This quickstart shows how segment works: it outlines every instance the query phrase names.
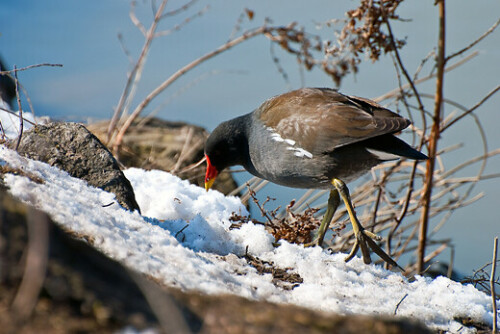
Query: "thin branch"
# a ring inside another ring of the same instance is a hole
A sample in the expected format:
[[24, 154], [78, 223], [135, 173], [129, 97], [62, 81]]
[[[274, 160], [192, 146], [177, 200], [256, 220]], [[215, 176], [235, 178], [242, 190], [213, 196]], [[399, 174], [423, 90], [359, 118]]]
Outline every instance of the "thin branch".
[[[14, 116], [19, 117], [21, 117], [17, 113], [5, 108], [0, 107], [0, 110], [8, 113]], [[28, 119], [27, 119], [23, 117], [23, 121], [28, 123], [32, 125], [36, 125], [37, 124], [33, 122]]]
[[[273, 224], [273, 219], [269, 216], [268, 212], [264, 209], [263, 205], [261, 205], [256, 197], [256, 191], [259, 191], [257, 190], [252, 190], [249, 183], [246, 183], [249, 195], [252, 199], [255, 204], [256, 204], [260, 211], [262, 216], [266, 218], [270, 224]], [[269, 197], [268, 200], [265, 201], [264, 204], [269, 200]]]
[[180, 13], [181, 12], [188, 10], [192, 5], [198, 1], [199, 0], [191, 0], [179, 8], [178, 8], [171, 11], [167, 12], [161, 16], [161, 19], [163, 19], [170, 16], [174, 16]]
[[0, 122], [0, 131], [2, 135], [1, 141], [2, 139], [2, 141], [6, 140], [7, 137], [6, 136], [5, 131], [3, 127], [1, 120]]
[[[436, 257], [441, 253], [448, 247], [449, 247], [447, 242], [445, 242], [435, 250], [427, 255], [424, 259], [424, 263], [428, 263], [429, 262]], [[405, 272], [408, 273], [412, 272], [416, 270], [416, 273], [419, 274], [423, 273], [429, 268], [425, 269], [425, 267], [423, 270], [419, 271], [418, 267], [418, 263], [416, 264], [411, 266], [407, 268]]]
[[283, 67], [281, 66], [280, 61], [275, 52], [274, 47], [275, 43], [271, 43], [270, 46], [270, 50], [271, 58], [277, 69], [279, 74], [280, 74], [284, 81], [286, 85], [288, 90], [292, 89], [291, 88], [291, 84], [287, 73]]
[[496, 302], [495, 285], [495, 283], [496, 268], [497, 260], [498, 237], [495, 237], [494, 242], [493, 252], [492, 267], [490, 278], [490, 285], [492, 301], [493, 321], [493, 323], [492, 334], [498, 333], [497, 330], [497, 306]]
[[[153, 20], [149, 29], [145, 35], [146, 38], [140, 55], [136, 63], [129, 76], [112, 118], [108, 126], [107, 137], [107, 141], [109, 142], [116, 127], [121, 115], [126, 114], [128, 107], [134, 96], [139, 81], [141, 77], [143, 67], [145, 63], [146, 56], [148, 53], [153, 40], [157, 25], [160, 19], [165, 6], [166, 6], [167, 0], [163, 0]], [[135, 14], [130, 17], [133, 21]], [[135, 2], [132, 2], [132, 6], [135, 6]], [[130, 13], [133, 13], [132, 8]]]
[[436, 157], [437, 145], [440, 134], [440, 126], [442, 114], [443, 97], [444, 70], [446, 61], [445, 54], [445, 0], [438, 0], [439, 20], [438, 47], [437, 58], [437, 68], [436, 89], [433, 120], [429, 141], [429, 158], [426, 163], [426, 171], [423, 194], [422, 195], [422, 207], [420, 219], [419, 236], [417, 258], [417, 273], [423, 273], [425, 262], [425, 252], [427, 237], [427, 233], [431, 203], [431, 195], [433, 187], [434, 172]]
[[[483, 161], [477, 173], [476, 180], [481, 180], [483, 174], [486, 167], [487, 159], [492, 156], [496, 154], [495, 151], [488, 153], [488, 147], [487, 140], [485, 132], [479, 118], [474, 114], [473, 109], [470, 113], [466, 107], [454, 101], [447, 99], [443, 98], [443, 102], [454, 106], [473, 118], [476, 125], [480, 134], [483, 147], [483, 156], [479, 159], [472, 159], [469, 161], [475, 162], [481, 160]], [[476, 182], [472, 182], [468, 189], [461, 197], [457, 204], [462, 203], [471, 193], [475, 186]], [[442, 174], [441, 177], [443, 179], [456, 171], [451, 170]], [[447, 126], [442, 125], [442, 129], [440, 130], [441, 134]], [[448, 217], [452, 213], [454, 209], [452, 209], [447, 213]], [[427, 96], [427, 94], [421, 94], [425, 97], [430, 97], [434, 98], [434, 96]], [[446, 120], [441, 123], [447, 124]], [[459, 165], [458, 169], [464, 168]], [[435, 155], [443, 154], [439, 152]], [[465, 163], [470, 164], [468, 161]]]
[[403, 206], [399, 215], [396, 217], [394, 226], [390, 231], [387, 237], [386, 243], [387, 245], [387, 249], [390, 255], [390, 251], [392, 239], [401, 224], [402, 221], [408, 212], [410, 202], [414, 189], [414, 183], [417, 166], [418, 161], [414, 161], [413, 164], [412, 170], [410, 175], [410, 179], [406, 195]]
[[218, 48], [208, 53], [186, 65], [177, 71], [156, 88], [139, 104], [121, 127], [117, 135], [113, 144], [113, 151], [117, 156], [119, 145], [120, 147], [124, 135], [135, 119], [137, 118], [144, 108], [148, 106], [151, 101], [159, 94], [184, 74], [207, 60], [235, 46], [253, 37], [266, 33], [268, 29], [265, 25], [251, 31], [248, 31], [242, 35], [224, 44]]
[[491, 27], [482, 35], [466, 47], [452, 54], [446, 58], [446, 62], [447, 61], [469, 50], [494, 31], [500, 23], [500, 19], [498, 19], [493, 25], [492, 27]]
[[[401, 70], [412, 90], [417, 101], [419, 109], [421, 113], [423, 125], [422, 126], [423, 131], [425, 132], [426, 126], [425, 109], [422, 102], [418, 91], [415, 84], [406, 69], [403, 63], [398, 50], [389, 20], [386, 16], [384, 9], [383, 11], [383, 6], [380, 7], [390, 37], [390, 41], [398, 64]], [[425, 139], [425, 135], [422, 135], [421, 140], [419, 147], [422, 147], [424, 139]]]
[[16, 98], [18, 106], [19, 112], [19, 121], [20, 123], [19, 128], [19, 132], [17, 142], [15, 148], [16, 152], [18, 150], [22, 137], [24, 125], [23, 119], [22, 108], [19, 92], [19, 86], [18, 77], [17, 73], [18, 73], [16, 66], [14, 64], [14, 72], [15, 86]]
[[132, 57], [130, 52], [126, 46], [123, 37], [122, 33], [118, 33], [117, 36], [118, 39], [121, 47], [124, 53], [128, 59], [130, 64], [134, 63], [133, 62], [133, 57]]
[[189, 127], [187, 135], [182, 148], [180, 152], [176, 163], [174, 167], [170, 172], [175, 175], [176, 173], [179, 169], [181, 165], [184, 160], [185, 155], [188, 150], [190, 144], [193, 136], [194, 131], [194, 127]]
[[237, 33], [241, 31], [241, 27], [243, 22], [245, 18], [246, 17], [250, 18], [250, 21], [253, 17], [253, 12], [245, 8], [236, 21], [236, 22], [229, 36], [228, 41], [232, 40], [237, 34]]
[[[32, 114], [33, 114], [33, 117], [35, 117], [35, 114], [32, 102], [30, 97], [27, 91], [21, 83], [19, 83], [20, 89], [21, 87], [22, 94], [23, 94], [25, 98], [28, 103], [28, 105]], [[26, 118], [25, 121], [27, 121]]]
[[[396, 88], [378, 97], [373, 99], [376, 102], [380, 102], [387, 99], [391, 98], [398, 94], [402, 94], [403, 91], [411, 87], [409, 83], [402, 86], [403, 87]], [[479, 55], [479, 51], [476, 51], [471, 54], [457, 62], [445, 68], [445, 73], [453, 70], [457, 68]], [[425, 77], [415, 80], [414, 83], [416, 85], [424, 82], [436, 77], [435, 72]]]
[[398, 309], [401, 304], [405, 299], [408, 295], [408, 293], [406, 293], [397, 304], [394, 311], [394, 315], [398, 315], [397, 314]]
[[180, 30], [183, 27], [189, 23], [194, 19], [200, 17], [206, 12], [209, 10], [210, 6], [208, 5], [193, 15], [184, 19], [181, 23], [175, 25], [175, 26], [170, 29], [157, 32], [154, 36], [155, 37], [167, 36], [168, 35], [175, 32]]
[[417, 68], [414, 75], [413, 80], [416, 84], [416, 82], [420, 73], [423, 69], [425, 64], [432, 58], [435, 57], [435, 51], [433, 50], [431, 50], [426, 57], [421, 60], [421, 62]]
[[53, 67], [64, 67], [62, 66], [64, 65], [60, 64], [42, 63], [41, 64], [37, 64], [31, 65], [21, 68], [14, 68], [13, 70], [1, 71], [0, 70], [0, 75], [8, 74], [23, 71], [34, 68], [46, 66]]
[[131, 7], [129, 13], [130, 20], [132, 21], [132, 22], [140, 31], [145, 37], [147, 36], [147, 32], [144, 26], [137, 17], [135, 13], [136, 0], [131, 2]]
[[491, 97], [499, 91], [500, 91], [500, 85], [498, 85], [477, 103], [471, 108], [459, 116], [457, 117], [452, 121], [451, 121], [445, 126], [441, 129], [441, 133], [447, 129], [460, 120], [477, 109]]

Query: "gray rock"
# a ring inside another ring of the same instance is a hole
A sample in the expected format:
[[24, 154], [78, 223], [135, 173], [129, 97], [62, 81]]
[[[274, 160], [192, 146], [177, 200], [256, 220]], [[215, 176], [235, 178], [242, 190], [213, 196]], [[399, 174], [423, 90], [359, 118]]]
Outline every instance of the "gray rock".
[[[89, 131], [82, 124], [72, 123], [54, 123], [43, 125], [37, 125], [28, 131], [24, 132], [18, 149], [18, 153], [29, 158], [45, 162], [67, 172], [72, 176], [85, 180], [91, 185], [115, 194], [119, 204], [130, 211], [139, 210], [131, 184], [120, 169], [118, 163], [104, 145]], [[11, 148], [15, 148], [15, 140], [6, 144]]]
[[[119, 153], [119, 160], [124, 166], [142, 168], [147, 170], [156, 169], [167, 171], [204, 188], [205, 163], [193, 168], [188, 168], [204, 158], [204, 145], [209, 133], [201, 127], [181, 122], [174, 122], [154, 118], [141, 118], [135, 121], [125, 134]], [[227, 195], [238, 186], [229, 172], [224, 171], [218, 176], [213, 188]], [[86, 127], [105, 143], [109, 121], [102, 121], [97, 123], [91, 123]]]

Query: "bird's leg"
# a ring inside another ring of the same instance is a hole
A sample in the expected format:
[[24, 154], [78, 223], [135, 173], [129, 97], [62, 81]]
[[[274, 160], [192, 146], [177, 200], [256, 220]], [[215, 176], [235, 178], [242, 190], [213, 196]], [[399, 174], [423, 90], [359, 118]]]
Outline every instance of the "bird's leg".
[[345, 259], [346, 262], [350, 261], [354, 256], [359, 248], [361, 248], [364, 262], [367, 264], [371, 263], [370, 253], [368, 247], [369, 247], [385, 261], [393, 266], [395, 266], [403, 270], [397, 263], [376, 244], [372, 239], [381, 240], [381, 238], [375, 234], [369, 231], [366, 231], [360, 223], [354, 211], [354, 208], [351, 201], [348, 189], [344, 182], [338, 179], [333, 178], [332, 183], [345, 204], [352, 226], [355, 237], [355, 243], [350, 253]]
[[317, 232], [316, 236], [312, 242], [306, 244], [305, 247], [312, 246], [317, 246], [315, 245], [321, 246], [323, 242], [324, 237], [332, 219], [335, 212], [337, 208], [340, 203], [339, 193], [337, 189], [331, 189], [328, 201], [327, 209], [324, 215], [319, 228]]

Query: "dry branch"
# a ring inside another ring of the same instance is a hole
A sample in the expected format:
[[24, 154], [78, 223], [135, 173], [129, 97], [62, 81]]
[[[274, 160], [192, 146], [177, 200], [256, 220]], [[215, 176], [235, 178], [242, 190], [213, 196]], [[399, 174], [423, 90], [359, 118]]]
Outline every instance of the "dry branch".
[[497, 306], [496, 302], [495, 283], [496, 269], [497, 259], [498, 237], [495, 237], [494, 242], [493, 252], [492, 267], [490, 278], [490, 285], [492, 301], [493, 320], [493, 324], [492, 333], [493, 334], [497, 333]]
[[[483, 194], [471, 195], [473, 187], [481, 180], [500, 176], [496, 174], [484, 175], [484, 168], [487, 160], [500, 152], [488, 150], [486, 137], [479, 118], [474, 112], [499, 90], [500, 86], [495, 88], [470, 109], [443, 96], [443, 80], [446, 73], [464, 64], [479, 54], [471, 49], [495, 29], [497, 24], [461, 52], [474, 51], [452, 65], [446, 66], [452, 56], [445, 57], [445, 22], [444, 1], [437, 1], [440, 14], [437, 52], [432, 51], [422, 61], [413, 75], [408, 72], [399, 51], [402, 45], [394, 36], [390, 21], [399, 19], [395, 11], [400, 1], [362, 1], [358, 10], [350, 11], [346, 25], [351, 25], [345, 30], [361, 34], [367, 22], [375, 22], [371, 43], [365, 44], [369, 39], [358, 45], [348, 44], [356, 40], [344, 35], [344, 40], [327, 42], [323, 45], [319, 37], [308, 33], [296, 23], [277, 27], [265, 25], [244, 32], [238, 37], [245, 14], [252, 20], [253, 12], [240, 15], [228, 42], [188, 64], [171, 75], [140, 102], [126, 119], [122, 117], [121, 127], [112, 143], [115, 154], [127, 129], [143, 110], [162, 92], [183, 75], [213, 57], [255, 36], [264, 35], [271, 41], [272, 55], [280, 73], [286, 77], [285, 69], [281, 69], [273, 48], [276, 44], [296, 58], [303, 69], [319, 67], [336, 82], [349, 72], [357, 72], [356, 56], [374, 50], [373, 57], [378, 57], [376, 50], [392, 53], [399, 83], [398, 88], [375, 100], [393, 98], [398, 110], [401, 102], [411, 118], [413, 112], [418, 112], [422, 120], [420, 124], [414, 124], [408, 129], [419, 149], [428, 144], [431, 161], [426, 166], [410, 161], [387, 162], [373, 169], [374, 178], [363, 183], [352, 193], [353, 202], [357, 205], [358, 216], [366, 228], [378, 233], [382, 232], [387, 234], [386, 249], [396, 257], [418, 250], [421, 264], [412, 264], [419, 272], [423, 272], [423, 262], [430, 260], [449, 246], [450, 240], [435, 240], [435, 234], [455, 210], [476, 201]], [[445, 165], [445, 155], [462, 146], [456, 145], [438, 149], [439, 138], [444, 131], [466, 117], [470, 116], [476, 124], [483, 146], [482, 154], [450, 168]], [[325, 191], [308, 191], [297, 202], [278, 213], [275, 209], [266, 213], [268, 222], [284, 219], [292, 219], [295, 213], [303, 214], [311, 206], [324, 210], [326, 203], [317, 203]], [[341, 251], [353, 242], [352, 231], [337, 233], [344, 228], [345, 209], [341, 208], [335, 215], [332, 229], [334, 233], [331, 242], [332, 250]], [[436, 77], [436, 86], [434, 94], [425, 94], [420, 92], [417, 85]], [[477, 175], [456, 178], [455, 173], [475, 163], [479, 164]], [[433, 68], [429, 76], [419, 77], [425, 65], [432, 59], [437, 59], [436, 73]], [[253, 192], [257, 192], [265, 186], [268, 182], [253, 177], [249, 182]], [[424, 108], [424, 97], [434, 100], [433, 114]], [[443, 117], [444, 104], [455, 107], [459, 110]], [[429, 222], [437, 216], [440, 220], [428, 234]], [[425, 246], [437, 245], [435, 252], [425, 255]], [[253, 196], [250, 190], [241, 197], [244, 202]], [[161, 18], [177, 13], [173, 11], [161, 16]], [[243, 185], [232, 194], [240, 192], [246, 185]], [[183, 11], [195, 2], [189, 1]], [[359, 53], [349, 58], [348, 52]], [[385, 40], [374, 38], [385, 35]], [[159, 9], [153, 8], [154, 13], [158, 14]], [[354, 46], [349, 51], [346, 45]], [[379, 31], [384, 26], [387, 31]], [[178, 163], [183, 159], [181, 153]], [[322, 53], [321, 57], [316, 57], [318, 53]], [[420, 242], [417, 237], [420, 230]], [[316, 216], [323, 214], [317, 211]]]
[[437, 3], [439, 11], [439, 25], [438, 42], [437, 65], [436, 90], [435, 97], [434, 111], [431, 130], [428, 147], [429, 151], [427, 163], [426, 177], [422, 197], [422, 206], [419, 231], [419, 245], [417, 257], [417, 272], [422, 273], [424, 269], [425, 259], [425, 252], [427, 237], [427, 231], [429, 223], [429, 218], [431, 203], [431, 195], [433, 187], [433, 183], [436, 155], [437, 147], [440, 135], [440, 125], [443, 111], [442, 110], [444, 74], [444, 70], [446, 61], [445, 50], [445, 33], [446, 29], [445, 20], [445, 0], [439, 0]]
[[136, 17], [134, 12], [135, 2], [132, 2], [130, 13], [131, 20], [145, 36], [145, 41], [139, 57], [132, 70], [129, 76], [112, 118], [108, 126], [107, 141], [110, 142], [113, 133], [121, 116], [127, 113], [128, 107], [134, 97], [138, 82], [140, 81], [143, 67], [152, 42], [154, 38], [157, 26], [162, 16], [163, 11], [168, 0], [163, 0], [155, 14], [153, 21], [149, 29], [146, 31], [142, 24]]
[[460, 50], [448, 56], [447, 55], [446, 61], [447, 61], [466, 52], [472, 48], [489, 35], [495, 30], [500, 23], [500, 19], [498, 19], [486, 32], [467, 46]]
[[[113, 151], [117, 157], [118, 155], [118, 148], [120, 147], [123, 137], [130, 126], [139, 115], [145, 107], [147, 107], [152, 100], [174, 82], [183, 75], [205, 61], [249, 39], [267, 32], [267, 27], [263, 26], [253, 30], [246, 32], [240, 36], [224, 44], [218, 48], [210, 52], [186, 65], [177, 71], [151, 92], [134, 110], [121, 127], [113, 143]], [[109, 135], [109, 129], [108, 131], [108, 137]], [[111, 123], [110, 128], [111, 130]]]
[[16, 66], [14, 66], [14, 75], [16, 98], [19, 110], [19, 121], [20, 123], [19, 128], [19, 132], [17, 142], [15, 148], [16, 152], [17, 151], [21, 141], [22, 137], [24, 124], [23, 120], [22, 107], [19, 92], [19, 84], [18, 77], [17, 73], [18, 73]]
[[0, 71], [0, 75], [8, 74], [12, 73], [16, 73], [22, 71], [28, 70], [29, 69], [47, 66], [50, 67], [63, 67], [63, 65], [61, 64], [43, 63], [39, 63], [41, 64], [35, 64], [20, 68], [15, 68], [12, 70]]

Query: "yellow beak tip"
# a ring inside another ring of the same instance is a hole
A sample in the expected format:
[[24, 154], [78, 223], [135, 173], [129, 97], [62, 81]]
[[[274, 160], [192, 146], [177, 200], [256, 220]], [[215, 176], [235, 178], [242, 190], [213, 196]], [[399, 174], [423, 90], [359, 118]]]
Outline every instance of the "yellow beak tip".
[[207, 192], [210, 188], [211, 190], [211, 188], [213, 184], [215, 179], [211, 179], [211, 180], [205, 182], [205, 189]]

